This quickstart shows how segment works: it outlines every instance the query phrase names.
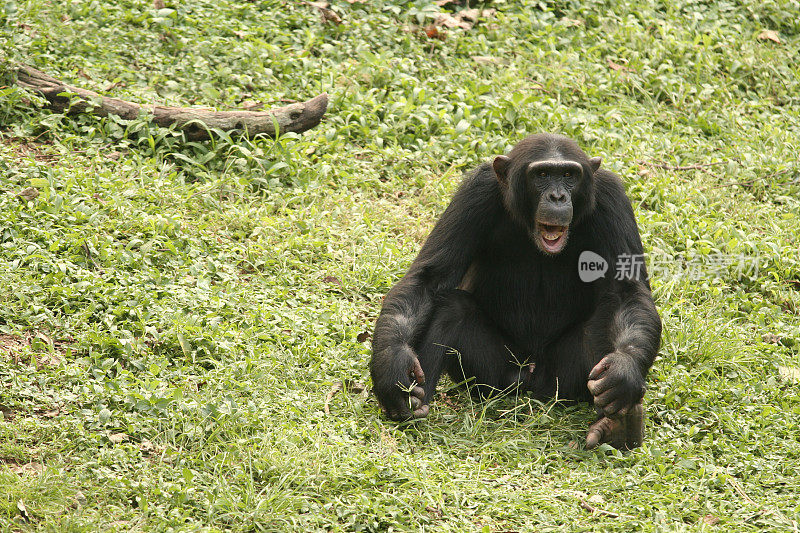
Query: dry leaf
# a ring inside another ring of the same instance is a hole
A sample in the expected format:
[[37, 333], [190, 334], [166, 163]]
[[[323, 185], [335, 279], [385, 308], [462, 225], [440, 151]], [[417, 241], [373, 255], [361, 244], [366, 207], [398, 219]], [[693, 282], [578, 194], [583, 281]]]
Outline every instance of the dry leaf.
[[37, 475], [42, 472], [43, 468], [43, 464], [32, 462], [24, 464], [9, 463], [8, 466], [11, 471], [19, 476], [33, 475]]
[[154, 0], [153, 3], [154, 9], [159, 10], [159, 9], [163, 9], [165, 8], [165, 4], [163, 0]]
[[328, 2], [320, 1], [311, 1], [305, 3], [319, 10], [322, 21], [324, 23], [330, 22], [338, 25], [342, 23], [342, 19], [334, 11], [329, 8], [330, 4]]
[[33, 187], [28, 187], [23, 190], [16, 195], [23, 201], [32, 201], [36, 199], [40, 194], [39, 190]]
[[461, 20], [477, 21], [481, 13], [479, 9], [475, 8], [467, 9], [462, 10], [457, 13], [457, 17], [463, 19]]
[[438, 519], [442, 518], [442, 511], [438, 508], [437, 507], [432, 505], [428, 505], [427, 507], [426, 505], [426, 510], [433, 518]]
[[781, 366], [778, 368], [780, 377], [784, 380], [790, 382], [797, 384], [800, 384], [800, 368], [796, 367], [787, 367]]
[[466, 21], [459, 17], [444, 13], [439, 15], [435, 21], [435, 25], [442, 26], [446, 28], [459, 28], [463, 29], [468, 30], [472, 28], [472, 24]]
[[328, 9], [324, 10], [321, 10], [321, 14], [323, 22], [331, 22], [337, 25], [341, 25], [342, 21], [341, 17], [332, 10]]
[[424, 32], [428, 38], [434, 39], [445, 40], [446, 38], [446, 33], [440, 32], [435, 24], [430, 24], [424, 28]]
[[701, 520], [702, 523], [708, 525], [712, 526], [717, 525], [720, 521], [720, 519], [715, 516], [711, 514], [706, 514]]
[[153, 456], [162, 454], [165, 450], [165, 447], [161, 445], [157, 445], [146, 439], [144, 439], [140, 442], [139, 447], [140, 451], [145, 455], [149, 455]]
[[77, 504], [81, 506], [85, 506], [87, 502], [87, 500], [84, 494], [80, 491], [76, 491], [74, 495], [74, 498]]
[[347, 390], [352, 394], [361, 394], [366, 390], [366, 386], [363, 382], [347, 380], [345, 383]]
[[12, 335], [0, 335], [0, 353], [10, 356], [12, 355], [16, 356], [24, 349], [27, 343], [23, 337]]
[[109, 441], [114, 444], [119, 444], [129, 439], [127, 435], [123, 433], [115, 433], [108, 436], [109, 440]]
[[30, 516], [24, 503], [21, 499], [17, 503], [17, 508], [19, 511], [21, 515], [26, 521], [30, 521]]
[[773, 30], [764, 30], [756, 37], [760, 40], [769, 40], [774, 42], [780, 44], [781, 42], [780, 38], [777, 32]]
[[364, 332], [359, 333], [356, 338], [357, 342], [363, 343], [369, 339], [371, 335], [368, 331], [364, 331]]
[[496, 13], [496, 9], [486, 9], [480, 10], [476, 8], [466, 9], [459, 11], [455, 16], [463, 20], [467, 20], [473, 22], [477, 22], [479, 18], [488, 18]]
[[36, 338], [40, 340], [50, 347], [54, 347], [54, 343], [53, 341], [49, 336], [42, 332], [37, 332], [34, 338]]
[[772, 333], [767, 333], [762, 336], [762, 340], [766, 343], [771, 344], [777, 344], [781, 339], [782, 338]]
[[482, 10], [474, 9], [464, 9], [453, 15], [446, 13], [439, 14], [434, 23], [435, 26], [441, 26], [447, 28], [460, 28], [466, 30], [470, 30], [480, 17], [488, 18], [497, 11], [494, 9], [486, 9]]
[[565, 17], [561, 19], [561, 21], [566, 27], [573, 27], [580, 26], [584, 23], [583, 22], [582, 20], [575, 19], [571, 19], [567, 17]]
[[501, 64], [505, 62], [500, 58], [489, 56], [472, 56], [471, 59], [476, 62], [480, 64]]
[[630, 72], [634, 70], [629, 67], [625, 65], [619, 64], [611, 60], [608, 60], [607, 63], [608, 67], [615, 71]]

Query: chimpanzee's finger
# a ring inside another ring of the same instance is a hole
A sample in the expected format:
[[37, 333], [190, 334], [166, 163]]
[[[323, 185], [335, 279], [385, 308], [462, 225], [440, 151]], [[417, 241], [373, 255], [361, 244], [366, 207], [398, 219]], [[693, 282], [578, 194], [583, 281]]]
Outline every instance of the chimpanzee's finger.
[[621, 410], [625, 405], [625, 400], [621, 399], [617, 399], [602, 408], [604, 412], [607, 417], [617, 417], [622, 415]]
[[585, 445], [586, 449], [594, 449], [600, 444], [607, 441], [610, 435], [610, 431], [609, 420], [606, 418], [601, 418], [593, 424], [590, 427], [587, 433]]
[[596, 379], [611, 366], [611, 360], [607, 357], [605, 357], [593, 367], [588, 377], [589, 380], [594, 380]]
[[594, 397], [594, 406], [602, 408], [605, 413], [606, 411], [605, 407], [611, 403], [612, 401], [616, 399], [616, 395], [613, 389], [605, 391], [601, 394]]
[[416, 383], [421, 385], [425, 383], [425, 376], [418, 359], [415, 358], [413, 362], [412, 368], [410, 370], [410, 375], [416, 382]]
[[607, 377], [606, 378], [594, 380], [590, 380], [587, 382], [587, 386], [590, 392], [593, 396], [597, 396], [603, 393], [611, 388], [613, 384], [611, 379]]

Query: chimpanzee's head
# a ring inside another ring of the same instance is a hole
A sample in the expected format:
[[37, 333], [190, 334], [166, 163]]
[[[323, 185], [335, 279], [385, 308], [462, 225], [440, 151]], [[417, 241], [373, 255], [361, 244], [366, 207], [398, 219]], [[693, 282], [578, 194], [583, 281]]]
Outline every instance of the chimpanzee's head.
[[547, 134], [530, 135], [517, 144], [507, 156], [497, 156], [493, 163], [493, 168], [503, 191], [505, 205], [511, 216], [526, 228], [530, 237], [542, 252], [551, 256], [559, 254], [566, 246], [571, 228], [581, 222], [594, 208], [595, 190], [594, 173], [599, 169], [602, 159], [598, 157], [589, 158], [575, 142], [561, 135]]

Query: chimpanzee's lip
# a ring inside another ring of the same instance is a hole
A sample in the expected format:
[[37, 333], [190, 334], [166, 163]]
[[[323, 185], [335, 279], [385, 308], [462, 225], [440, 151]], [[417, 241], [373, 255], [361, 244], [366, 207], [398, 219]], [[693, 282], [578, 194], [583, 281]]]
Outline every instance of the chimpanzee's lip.
[[560, 253], [566, 244], [569, 225], [559, 225], [549, 224], [537, 221], [536, 226], [537, 234], [540, 238], [540, 246], [546, 253], [555, 254]]

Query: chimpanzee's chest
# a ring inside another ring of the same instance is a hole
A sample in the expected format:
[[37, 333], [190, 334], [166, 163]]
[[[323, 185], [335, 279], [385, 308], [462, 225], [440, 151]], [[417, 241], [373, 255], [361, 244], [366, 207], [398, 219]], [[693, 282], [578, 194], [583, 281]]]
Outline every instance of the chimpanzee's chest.
[[590, 284], [582, 282], [578, 274], [577, 256], [574, 265], [570, 262], [571, 255], [557, 258], [534, 256], [524, 251], [514, 256], [490, 257], [475, 264], [474, 279], [471, 291], [487, 316], [506, 334], [510, 336], [515, 344], [534, 354], [540, 352], [551, 342], [559, 337], [569, 328], [587, 319], [590, 312], [594, 307], [594, 292]]

